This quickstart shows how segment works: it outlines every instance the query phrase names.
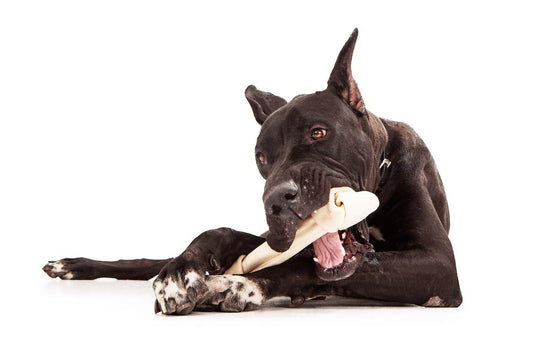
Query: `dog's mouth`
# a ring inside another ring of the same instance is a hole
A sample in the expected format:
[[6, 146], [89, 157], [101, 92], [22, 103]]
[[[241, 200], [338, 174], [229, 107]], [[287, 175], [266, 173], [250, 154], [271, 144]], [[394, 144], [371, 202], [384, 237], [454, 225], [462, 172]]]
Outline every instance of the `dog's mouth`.
[[352, 275], [355, 271], [363, 262], [369, 253], [374, 251], [372, 246], [364, 236], [357, 225], [353, 227], [333, 233], [328, 233], [319, 238], [313, 243], [315, 268], [316, 273], [319, 278], [326, 281], [336, 281], [344, 279]]

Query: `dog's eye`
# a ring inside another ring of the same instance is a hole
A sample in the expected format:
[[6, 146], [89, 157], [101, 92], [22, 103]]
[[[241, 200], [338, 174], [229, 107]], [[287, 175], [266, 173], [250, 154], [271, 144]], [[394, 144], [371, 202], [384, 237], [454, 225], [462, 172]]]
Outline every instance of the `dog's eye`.
[[325, 137], [327, 133], [326, 129], [318, 127], [317, 128], [313, 128], [311, 131], [311, 137], [314, 141], [315, 140], [321, 139]]
[[265, 165], [268, 163], [266, 158], [264, 154], [260, 152], [256, 153], [256, 158], [259, 164], [264, 166]]

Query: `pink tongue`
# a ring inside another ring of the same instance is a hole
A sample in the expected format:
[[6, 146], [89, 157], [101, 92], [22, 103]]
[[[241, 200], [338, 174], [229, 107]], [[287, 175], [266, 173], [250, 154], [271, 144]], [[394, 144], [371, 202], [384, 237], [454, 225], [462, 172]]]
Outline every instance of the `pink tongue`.
[[342, 263], [343, 261], [345, 252], [337, 232], [333, 233], [329, 233], [316, 240], [313, 244], [315, 255], [320, 265], [325, 268], [332, 268]]

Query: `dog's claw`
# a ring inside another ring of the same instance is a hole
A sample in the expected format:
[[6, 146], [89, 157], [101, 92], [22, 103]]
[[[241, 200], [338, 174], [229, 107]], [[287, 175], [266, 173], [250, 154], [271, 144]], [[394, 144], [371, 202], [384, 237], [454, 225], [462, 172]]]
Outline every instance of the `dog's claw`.
[[159, 303], [157, 299], [156, 299], [154, 303], [154, 313], [157, 314], [160, 312], [161, 312], [161, 308]]

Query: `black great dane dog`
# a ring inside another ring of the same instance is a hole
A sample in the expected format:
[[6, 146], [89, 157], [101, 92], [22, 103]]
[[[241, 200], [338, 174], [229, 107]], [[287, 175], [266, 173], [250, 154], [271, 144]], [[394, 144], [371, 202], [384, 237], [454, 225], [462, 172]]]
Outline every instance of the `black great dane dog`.
[[[256, 147], [256, 160], [260, 173], [266, 180], [263, 199], [269, 231], [260, 237], [226, 228], [207, 231], [196, 238], [182, 254], [174, 259], [160, 260], [143, 259], [108, 262], [79, 258], [49, 262], [43, 269], [51, 276], [66, 279], [92, 279], [100, 277], [147, 280], [155, 276], [156, 312], [167, 314], [188, 314], [195, 310], [241, 311], [253, 309], [273, 297], [290, 297], [292, 303], [298, 305], [306, 300], [332, 295], [379, 301], [428, 306], [459, 306], [462, 300], [451, 243], [448, 238], [449, 212], [443, 185], [431, 154], [421, 139], [408, 125], [379, 118], [367, 110], [351, 72], [351, 60], [358, 33], [357, 28], [341, 50], [324, 91], [298, 96], [288, 103], [284, 99], [251, 86], [246, 89], [245, 95], [261, 128]], [[379, 197], [380, 207], [363, 221], [327, 241], [329, 246], [320, 247], [321, 253], [332, 254], [322, 259], [314, 258], [318, 247], [315, 243], [284, 263], [244, 275], [224, 275], [225, 270], [242, 254], [247, 254], [265, 241], [277, 252], [289, 249], [299, 224], [316, 209], [326, 204], [330, 187], [348, 186], [357, 191], [364, 190], [373, 192]], [[338, 260], [334, 265], [326, 260]]]

